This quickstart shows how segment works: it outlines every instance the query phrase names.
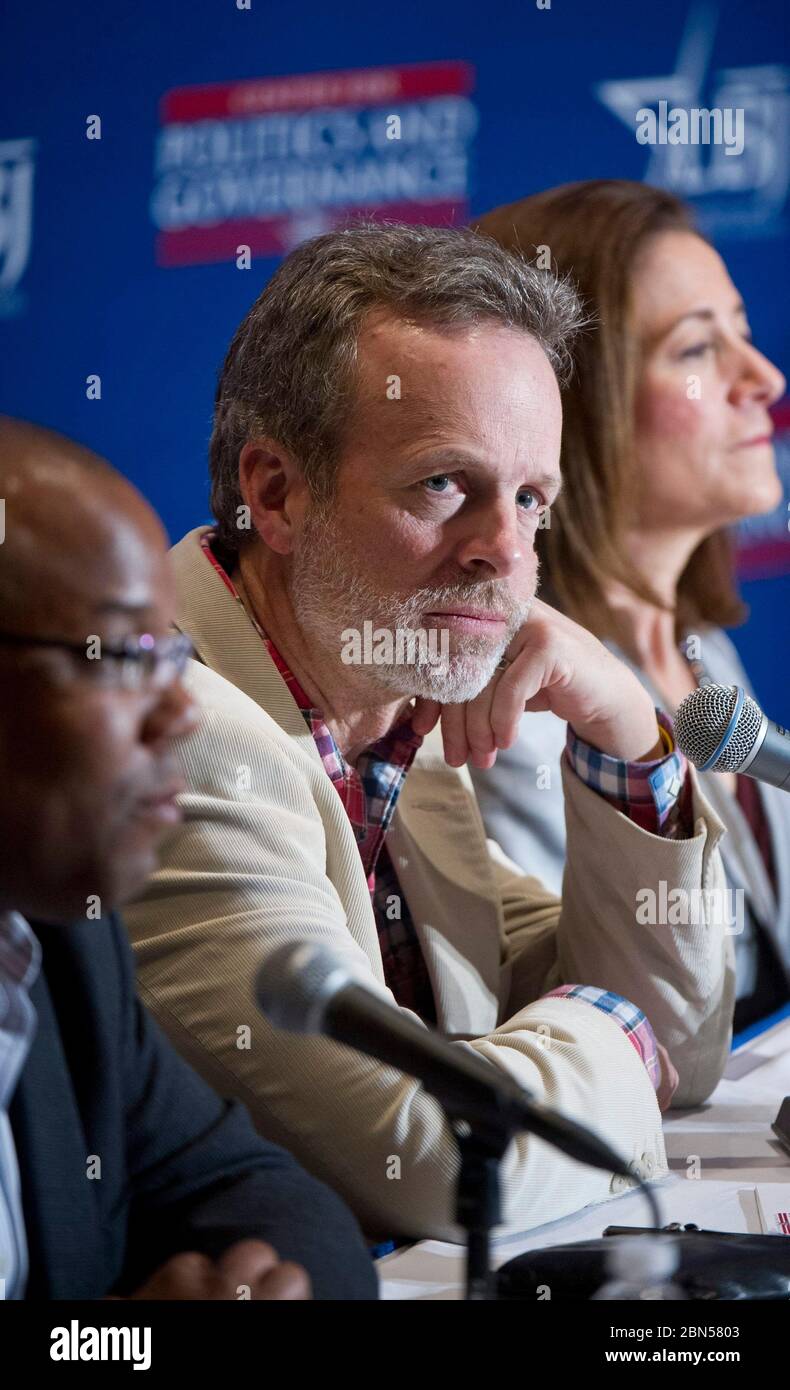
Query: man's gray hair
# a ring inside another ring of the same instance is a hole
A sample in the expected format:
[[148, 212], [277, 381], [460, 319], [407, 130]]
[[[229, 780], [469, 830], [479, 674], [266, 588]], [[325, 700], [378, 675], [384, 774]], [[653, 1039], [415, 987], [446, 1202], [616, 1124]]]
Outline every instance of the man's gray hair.
[[241, 323], [231, 343], [218, 382], [210, 451], [211, 505], [222, 545], [234, 553], [252, 532], [240, 526], [239, 454], [246, 441], [259, 436], [276, 439], [298, 462], [315, 501], [328, 502], [333, 496], [344, 431], [355, 398], [358, 337], [365, 317], [376, 308], [389, 309], [396, 317], [450, 331], [488, 322], [524, 331], [539, 343], [562, 385], [571, 371], [570, 344], [585, 320], [573, 285], [503, 249], [492, 238], [469, 230], [364, 222], [305, 241], [283, 261]]

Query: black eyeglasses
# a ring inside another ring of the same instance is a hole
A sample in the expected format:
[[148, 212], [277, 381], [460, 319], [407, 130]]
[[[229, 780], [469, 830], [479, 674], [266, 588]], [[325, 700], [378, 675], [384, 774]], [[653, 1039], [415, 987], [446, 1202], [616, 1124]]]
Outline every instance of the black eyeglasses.
[[25, 634], [0, 632], [0, 645], [20, 647], [60, 649], [81, 658], [89, 675], [101, 684], [128, 690], [163, 690], [183, 673], [194, 650], [191, 641], [185, 634], [177, 633], [156, 637], [148, 633], [130, 636], [119, 643], [107, 644], [98, 635], [89, 635], [82, 644], [55, 637], [44, 637]]

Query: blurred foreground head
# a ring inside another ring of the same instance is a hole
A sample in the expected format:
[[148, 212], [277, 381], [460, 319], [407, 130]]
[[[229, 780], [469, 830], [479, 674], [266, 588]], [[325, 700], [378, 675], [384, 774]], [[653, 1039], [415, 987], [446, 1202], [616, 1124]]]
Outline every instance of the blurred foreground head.
[[58, 922], [102, 915], [130, 896], [155, 867], [157, 844], [180, 815], [174, 799], [182, 784], [172, 750], [172, 740], [194, 728], [196, 710], [179, 677], [185, 660], [184, 641], [167, 633], [174, 614], [174, 595], [163, 528], [142, 496], [103, 460], [58, 434], [0, 417], [0, 495], [4, 510], [0, 565], [0, 909]]

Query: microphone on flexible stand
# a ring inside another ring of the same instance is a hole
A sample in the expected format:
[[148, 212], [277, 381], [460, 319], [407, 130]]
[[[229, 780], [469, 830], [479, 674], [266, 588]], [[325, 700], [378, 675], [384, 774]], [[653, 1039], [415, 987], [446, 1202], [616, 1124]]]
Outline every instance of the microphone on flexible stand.
[[320, 944], [284, 942], [268, 956], [255, 981], [255, 997], [259, 1008], [274, 1027], [300, 1033], [325, 1035], [416, 1078], [443, 1105], [461, 1151], [457, 1220], [469, 1233], [468, 1297], [489, 1297], [489, 1229], [500, 1223], [498, 1165], [515, 1133], [530, 1132], [575, 1160], [635, 1180], [646, 1195], [657, 1228], [661, 1224], [656, 1201], [637, 1173], [592, 1130], [543, 1104], [507, 1074], [462, 1043], [450, 1041], [411, 1018], [339, 954]]

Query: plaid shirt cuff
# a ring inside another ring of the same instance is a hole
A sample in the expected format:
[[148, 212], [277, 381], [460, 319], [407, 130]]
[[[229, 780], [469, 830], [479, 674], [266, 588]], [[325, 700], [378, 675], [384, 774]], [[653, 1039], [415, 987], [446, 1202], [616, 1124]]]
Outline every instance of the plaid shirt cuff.
[[693, 820], [691, 808], [691, 786], [686, 759], [675, 745], [672, 721], [663, 711], [656, 709], [657, 723], [665, 751], [664, 757], [653, 761], [629, 762], [605, 754], [585, 742], [568, 726], [565, 754], [570, 766], [586, 785], [607, 799], [611, 804], [644, 830], [668, 838], [685, 839], [693, 835]]
[[577, 985], [563, 985], [549, 992], [544, 998], [561, 997], [578, 999], [606, 1012], [617, 1022], [636, 1050], [648, 1071], [653, 1088], [657, 1091], [661, 1080], [661, 1069], [654, 1033], [644, 1013], [636, 1006], [619, 995], [598, 987]]

